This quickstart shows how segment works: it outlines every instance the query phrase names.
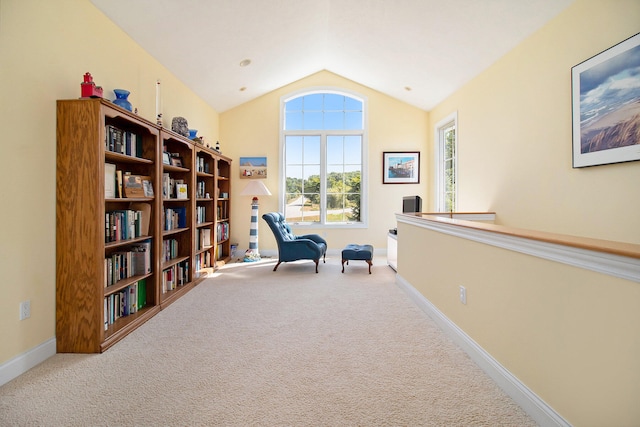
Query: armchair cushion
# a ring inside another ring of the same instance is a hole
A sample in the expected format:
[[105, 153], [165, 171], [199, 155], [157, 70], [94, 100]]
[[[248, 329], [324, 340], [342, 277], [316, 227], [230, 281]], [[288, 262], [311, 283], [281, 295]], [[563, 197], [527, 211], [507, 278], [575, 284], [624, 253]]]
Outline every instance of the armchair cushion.
[[316, 274], [318, 271], [318, 265], [320, 257], [325, 262], [327, 246], [327, 241], [317, 234], [310, 234], [297, 236], [292, 231], [290, 226], [285, 220], [284, 216], [280, 212], [265, 213], [262, 218], [266, 221], [273, 233], [278, 246], [278, 255], [279, 259], [273, 271], [276, 271], [280, 263], [306, 259], [313, 260], [316, 265]]

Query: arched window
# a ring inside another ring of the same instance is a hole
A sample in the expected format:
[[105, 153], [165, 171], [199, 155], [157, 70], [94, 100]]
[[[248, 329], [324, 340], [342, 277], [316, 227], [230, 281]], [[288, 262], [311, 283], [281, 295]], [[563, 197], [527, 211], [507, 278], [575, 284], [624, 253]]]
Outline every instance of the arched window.
[[364, 225], [366, 216], [364, 198], [366, 183], [364, 179], [366, 175], [365, 101], [363, 97], [335, 90], [314, 90], [288, 96], [282, 99], [281, 178], [281, 208], [288, 222], [301, 224], [324, 225]]

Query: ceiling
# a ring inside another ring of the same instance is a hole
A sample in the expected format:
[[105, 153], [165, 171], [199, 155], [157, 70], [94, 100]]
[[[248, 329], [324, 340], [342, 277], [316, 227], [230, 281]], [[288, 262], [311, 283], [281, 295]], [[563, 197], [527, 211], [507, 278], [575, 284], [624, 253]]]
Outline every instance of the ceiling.
[[[91, 0], [93, 4], [148, 52], [217, 111], [222, 112], [319, 71], [327, 70], [425, 110], [429, 110], [485, 69], [568, 6], [572, 0], [216, 0]], [[249, 58], [250, 65], [242, 67], [240, 62]]]

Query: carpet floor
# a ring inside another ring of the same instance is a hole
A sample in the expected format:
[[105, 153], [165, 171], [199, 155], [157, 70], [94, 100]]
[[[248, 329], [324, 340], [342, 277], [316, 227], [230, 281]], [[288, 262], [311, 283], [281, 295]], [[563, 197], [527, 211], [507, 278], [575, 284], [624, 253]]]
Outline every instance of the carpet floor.
[[0, 425], [7, 426], [536, 426], [535, 422], [420, 310], [395, 283], [395, 272], [377, 258], [370, 276], [366, 262], [351, 261], [342, 275], [339, 257], [329, 257], [315, 275], [313, 262], [285, 263], [272, 273], [274, 260], [264, 259], [258, 263], [230, 263], [101, 355], [57, 354], [0, 388]]

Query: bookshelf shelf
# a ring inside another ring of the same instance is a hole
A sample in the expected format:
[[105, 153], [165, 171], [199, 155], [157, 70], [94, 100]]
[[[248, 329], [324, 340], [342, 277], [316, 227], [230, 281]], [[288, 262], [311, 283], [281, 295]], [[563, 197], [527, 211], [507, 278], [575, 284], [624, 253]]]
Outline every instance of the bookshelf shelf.
[[118, 292], [131, 285], [139, 281], [151, 276], [151, 274], [147, 274], [145, 275], [140, 275], [120, 280], [114, 284], [108, 286], [104, 288], [104, 295], [105, 297]]
[[[61, 100], [57, 102], [56, 213], [56, 340], [58, 352], [96, 353], [105, 351], [189, 290], [215, 267], [215, 245], [202, 245], [200, 233], [208, 229], [210, 242], [217, 242], [216, 228], [219, 222], [216, 218], [219, 163], [226, 163], [229, 172], [231, 160], [208, 148], [196, 145], [191, 140], [148, 121], [103, 99]], [[209, 256], [209, 267], [200, 266], [203, 256]], [[206, 158], [206, 164], [196, 163], [197, 155]], [[171, 164], [162, 163], [166, 157]]]

